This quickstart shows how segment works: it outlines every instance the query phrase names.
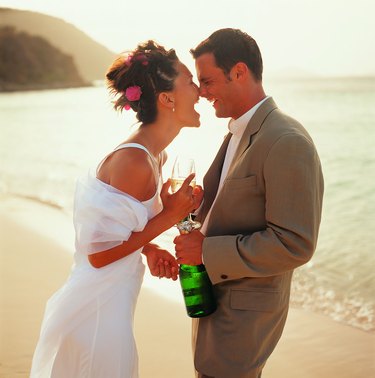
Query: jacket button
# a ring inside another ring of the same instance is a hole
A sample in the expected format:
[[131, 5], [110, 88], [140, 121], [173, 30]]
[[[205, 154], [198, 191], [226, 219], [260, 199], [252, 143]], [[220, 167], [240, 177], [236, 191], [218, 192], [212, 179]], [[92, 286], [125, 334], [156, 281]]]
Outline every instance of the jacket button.
[[222, 279], [226, 279], [229, 277], [227, 275], [223, 274], [221, 276]]

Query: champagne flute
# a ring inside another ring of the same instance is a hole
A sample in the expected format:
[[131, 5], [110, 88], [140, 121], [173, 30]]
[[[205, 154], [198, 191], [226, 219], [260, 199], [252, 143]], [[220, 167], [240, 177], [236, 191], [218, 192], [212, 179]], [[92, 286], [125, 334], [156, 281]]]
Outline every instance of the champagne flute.
[[[173, 166], [171, 177], [171, 190], [174, 194], [182, 185], [184, 181], [190, 174], [195, 173], [195, 163], [193, 159], [180, 156], [177, 156]], [[193, 220], [190, 213], [186, 218], [180, 221], [177, 226], [181, 233], [188, 233], [195, 229], [201, 228], [201, 224], [198, 222]], [[194, 178], [190, 184], [193, 187], [197, 184], [194, 176]]]

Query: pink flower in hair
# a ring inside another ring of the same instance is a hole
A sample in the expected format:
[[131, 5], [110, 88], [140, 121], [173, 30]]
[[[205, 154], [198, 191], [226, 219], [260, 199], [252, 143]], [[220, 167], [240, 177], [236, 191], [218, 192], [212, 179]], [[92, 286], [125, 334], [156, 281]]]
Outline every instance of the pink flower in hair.
[[125, 92], [125, 97], [130, 101], [137, 101], [140, 99], [142, 92], [140, 87], [138, 86], [131, 86], [127, 88]]
[[146, 66], [147, 64], [148, 66], [148, 60], [145, 54], [141, 53], [142, 54], [139, 54], [135, 56], [135, 60], [140, 61], [142, 65]]
[[126, 66], [130, 66], [132, 62], [133, 57], [130, 53], [125, 59], [125, 64]]
[[131, 106], [129, 104], [125, 104], [124, 107], [126, 111], [127, 109], [127, 111], [131, 109]]

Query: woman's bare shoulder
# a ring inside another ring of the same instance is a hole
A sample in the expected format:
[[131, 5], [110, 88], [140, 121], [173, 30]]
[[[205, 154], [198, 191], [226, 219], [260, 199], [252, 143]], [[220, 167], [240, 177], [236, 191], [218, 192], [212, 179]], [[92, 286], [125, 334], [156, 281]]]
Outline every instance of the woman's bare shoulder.
[[154, 171], [151, 159], [145, 151], [135, 148], [128, 148], [115, 151], [102, 166], [103, 172], [102, 172], [110, 185], [136, 198], [141, 201], [144, 201], [150, 198], [154, 195], [156, 188], [156, 182], [154, 178]]

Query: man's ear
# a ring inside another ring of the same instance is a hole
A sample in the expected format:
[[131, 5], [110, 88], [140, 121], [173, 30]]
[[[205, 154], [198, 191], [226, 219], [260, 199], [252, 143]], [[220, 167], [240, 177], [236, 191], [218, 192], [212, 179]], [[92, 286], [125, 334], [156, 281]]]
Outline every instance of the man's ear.
[[174, 107], [174, 97], [171, 92], [162, 92], [158, 95], [158, 99], [161, 104], [162, 105], [168, 108], [173, 109]]
[[232, 67], [231, 72], [231, 76], [232, 80], [242, 80], [247, 77], [248, 73], [249, 75], [249, 70], [246, 64], [242, 62], [238, 62]]

